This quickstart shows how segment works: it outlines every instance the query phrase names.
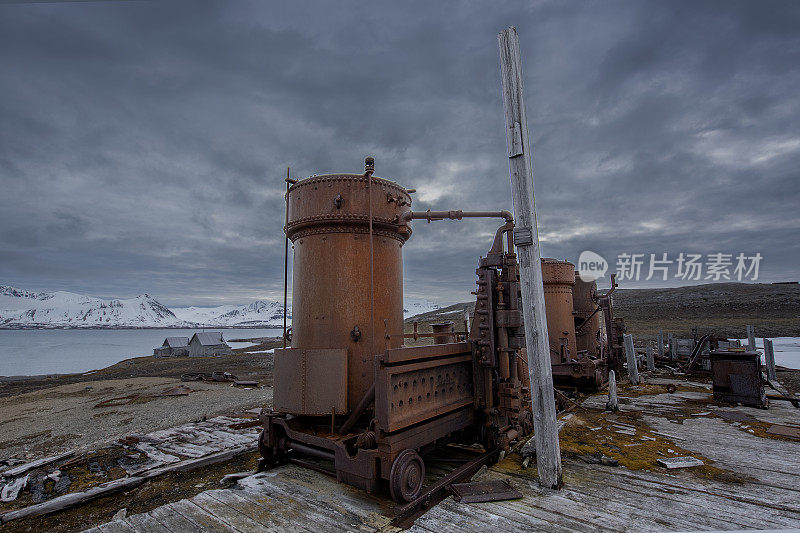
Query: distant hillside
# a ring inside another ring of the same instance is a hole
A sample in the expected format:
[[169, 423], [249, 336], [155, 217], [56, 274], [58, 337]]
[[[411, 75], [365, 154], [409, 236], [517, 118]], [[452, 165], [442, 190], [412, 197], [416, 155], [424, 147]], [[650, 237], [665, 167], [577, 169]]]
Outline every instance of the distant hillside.
[[644, 337], [656, 337], [659, 328], [686, 336], [690, 335], [692, 327], [698, 327], [701, 333], [713, 330], [718, 334], [741, 338], [745, 336], [745, 325], [754, 325], [756, 336], [774, 337], [781, 336], [800, 336], [800, 284], [766, 284], [720, 283], [668, 289], [617, 289], [614, 300], [617, 315], [624, 317], [629, 330], [634, 334]]
[[[800, 337], [800, 284], [765, 284], [719, 283], [676, 288], [648, 289], [617, 289], [613, 298], [616, 315], [624, 317], [629, 331], [642, 340], [655, 338], [659, 329], [688, 337], [693, 327], [697, 327], [701, 333], [711, 331], [731, 337], [745, 337], [745, 325], [753, 325], [757, 336], [773, 337], [784, 336]], [[422, 325], [420, 331], [429, 331], [427, 324], [443, 320], [453, 320], [459, 330], [465, 308], [472, 312], [475, 302], [468, 302], [417, 315], [406, 320], [406, 330], [410, 331], [410, 325], [415, 319]]]

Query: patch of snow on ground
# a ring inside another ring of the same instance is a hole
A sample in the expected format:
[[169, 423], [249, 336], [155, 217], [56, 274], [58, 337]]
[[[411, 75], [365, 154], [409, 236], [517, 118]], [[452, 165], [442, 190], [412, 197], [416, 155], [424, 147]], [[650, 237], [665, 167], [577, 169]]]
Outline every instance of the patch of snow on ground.
[[[800, 369], [800, 337], [777, 337], [772, 339], [776, 365], [794, 369]], [[763, 361], [763, 339], [756, 337], [756, 346], [757, 350], [762, 352], [762, 363]], [[743, 346], [747, 346], [748, 339], [739, 339]]]

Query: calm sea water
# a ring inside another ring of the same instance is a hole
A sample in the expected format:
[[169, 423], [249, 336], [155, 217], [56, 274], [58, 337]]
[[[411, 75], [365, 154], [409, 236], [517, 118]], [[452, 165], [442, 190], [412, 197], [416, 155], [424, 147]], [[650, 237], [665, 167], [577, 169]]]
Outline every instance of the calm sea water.
[[[153, 348], [160, 346], [167, 336], [190, 336], [201, 329], [105, 329], [91, 330], [75, 329], [57, 330], [0, 330], [0, 374], [5, 376], [84, 372], [109, 366], [127, 358], [152, 355]], [[244, 338], [281, 336], [281, 329], [212, 329], [221, 332], [226, 340]]]

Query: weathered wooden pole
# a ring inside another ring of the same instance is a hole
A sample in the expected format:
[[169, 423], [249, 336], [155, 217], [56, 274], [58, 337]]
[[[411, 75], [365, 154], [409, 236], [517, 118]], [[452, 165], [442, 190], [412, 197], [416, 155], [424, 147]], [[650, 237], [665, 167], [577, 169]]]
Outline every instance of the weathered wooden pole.
[[608, 393], [608, 401], [606, 405], [606, 409], [614, 412], [618, 411], [618, 405], [617, 392], [616, 379], [614, 370], [609, 370]]
[[639, 383], [638, 369], [636, 359], [636, 355], [634, 349], [632, 334], [624, 334], [624, 345], [627, 359], [629, 380], [634, 385], [638, 385]]
[[664, 353], [663, 330], [659, 328], [658, 337], [658, 357], [663, 357]]
[[653, 346], [652, 342], [648, 342], [646, 349], [646, 360], [647, 370], [652, 372], [655, 369], [654, 362]]
[[776, 374], [773, 344], [772, 340], [765, 338], [763, 340], [764, 350], [765, 364], [767, 372], [767, 376], [768, 380], [772, 381], [776, 381], [777, 377]]
[[668, 333], [668, 347], [670, 354], [670, 360], [674, 361], [677, 360], [677, 348], [674, 335], [672, 333]]
[[746, 325], [747, 336], [748, 340], [748, 351], [756, 351], [756, 347], [754, 331], [754, 327], [751, 325]]
[[532, 396], [532, 405], [538, 473], [541, 485], [551, 488], [560, 488], [562, 481], [562, 470], [553, 386], [550, 352], [546, 319], [539, 243], [535, 207], [530, 142], [523, 93], [523, 82], [519, 41], [516, 30], [512, 25], [498, 35], [502, 85], [512, 195], [515, 217], [514, 241], [520, 266], [520, 281], [528, 363]]

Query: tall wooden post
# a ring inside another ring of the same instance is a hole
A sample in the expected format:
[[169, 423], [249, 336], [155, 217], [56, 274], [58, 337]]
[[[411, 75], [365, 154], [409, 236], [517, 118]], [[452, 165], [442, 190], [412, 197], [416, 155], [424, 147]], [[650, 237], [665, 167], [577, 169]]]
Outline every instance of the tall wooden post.
[[668, 347], [670, 354], [670, 360], [675, 361], [677, 360], [677, 350], [675, 338], [672, 333], [668, 333]]
[[638, 369], [633, 341], [632, 334], [624, 334], [624, 344], [628, 366], [628, 373], [630, 381], [632, 385], [639, 385], [639, 380]]
[[606, 405], [606, 409], [614, 412], [618, 411], [618, 401], [616, 381], [615, 371], [610, 369], [609, 373], [608, 390], [608, 400]]
[[765, 362], [767, 372], [767, 376], [768, 380], [772, 381], [776, 381], [777, 379], [774, 356], [773, 341], [764, 337], [763, 341]]
[[747, 336], [748, 340], [748, 351], [756, 351], [756, 345], [754, 331], [754, 327], [751, 325], [746, 325]]
[[500, 55], [502, 86], [513, 204], [516, 221], [514, 235], [514, 241], [520, 266], [520, 280], [527, 353], [531, 387], [538, 475], [542, 485], [551, 488], [560, 488], [562, 481], [561, 457], [557, 425], [541, 266], [541, 262], [535, 207], [530, 145], [523, 91], [523, 81], [519, 41], [516, 30], [512, 25], [498, 35]]

